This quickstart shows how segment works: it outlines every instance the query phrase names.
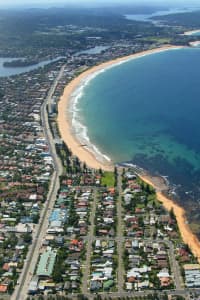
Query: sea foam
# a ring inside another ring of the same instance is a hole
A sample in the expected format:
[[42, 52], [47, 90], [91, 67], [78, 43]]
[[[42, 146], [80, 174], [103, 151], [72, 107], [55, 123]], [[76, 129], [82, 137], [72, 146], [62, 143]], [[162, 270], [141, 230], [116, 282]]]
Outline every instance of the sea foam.
[[111, 162], [111, 160], [106, 154], [102, 153], [98, 147], [92, 143], [88, 135], [88, 130], [86, 126], [82, 123], [81, 119], [80, 110], [78, 107], [79, 100], [81, 99], [84, 94], [84, 89], [92, 79], [93, 79], [100, 73], [104, 72], [104, 69], [101, 70], [94, 73], [93, 73], [82, 80], [79, 85], [71, 95], [69, 111], [71, 118], [72, 130], [80, 144], [84, 146], [88, 151], [92, 153], [99, 162], [103, 163], [107, 162]]
[[[82, 97], [84, 94], [84, 90], [85, 88], [95, 77], [111, 68], [119, 66], [132, 60], [137, 59], [156, 53], [156, 52], [149, 52], [147, 53], [139, 54], [122, 60], [106, 66], [105, 67], [90, 74], [82, 79], [77, 87], [73, 92], [71, 95], [70, 103], [69, 108], [69, 112], [71, 119], [72, 130], [77, 139], [80, 143], [82, 145], [90, 152], [95, 156], [97, 160], [103, 163], [108, 162], [106, 163], [111, 162], [111, 158], [107, 155], [103, 153], [102, 152], [97, 146], [92, 143], [89, 137], [87, 127], [83, 124], [82, 119], [80, 114], [80, 110], [78, 107], [79, 101]], [[174, 50], [177, 48], [170, 48], [168, 49], [159, 49], [157, 52], [161, 52], [170, 50]]]

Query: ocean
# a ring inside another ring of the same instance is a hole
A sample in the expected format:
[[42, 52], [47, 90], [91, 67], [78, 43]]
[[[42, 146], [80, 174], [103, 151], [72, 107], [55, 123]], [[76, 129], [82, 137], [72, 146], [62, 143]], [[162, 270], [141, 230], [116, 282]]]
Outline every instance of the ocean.
[[185, 192], [191, 191], [198, 194], [200, 178], [200, 48], [184, 48], [182, 49], [174, 49], [152, 54], [131, 60], [94, 75], [83, 84], [74, 94], [72, 114], [74, 131], [81, 142], [86, 144], [95, 151], [98, 157], [118, 163], [128, 162], [140, 166], [154, 174], [168, 176], [170, 181], [183, 188]]

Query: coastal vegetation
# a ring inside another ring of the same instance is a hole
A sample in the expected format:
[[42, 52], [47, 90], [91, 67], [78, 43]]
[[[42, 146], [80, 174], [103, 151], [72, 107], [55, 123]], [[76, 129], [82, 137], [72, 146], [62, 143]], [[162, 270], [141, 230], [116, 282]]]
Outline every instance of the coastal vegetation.
[[18, 59], [20, 60], [13, 60], [8, 62], [4, 62], [3, 65], [3, 66], [9, 68], [14, 67], [18, 68], [16, 67], [23, 67], [30, 66], [34, 65], [38, 63], [38, 61], [31, 60], [27, 61], [29, 60], [22, 60]]
[[[181, 43], [181, 38], [177, 36], [177, 32], [181, 32], [181, 28], [176, 28], [176, 23], [174, 27], [162, 26], [158, 26], [150, 22], [139, 22], [128, 20], [124, 17], [123, 11], [127, 11], [132, 9], [124, 7], [124, 9], [115, 9], [115, 13], [109, 10], [105, 11], [95, 8], [89, 10], [85, 9], [72, 9], [68, 8], [64, 9], [41, 9], [37, 11], [18, 11], [17, 14], [12, 11], [2, 11], [0, 23], [1, 43], [0, 56], [23, 57], [29, 56], [37, 60], [40, 56], [44, 57], [50, 55], [64, 55], [67, 53], [72, 53], [99, 45], [107, 45], [115, 42], [126, 43], [131, 41], [136, 43], [140, 42], [150, 45], [155, 42], [158, 44], [163, 43], [175, 42]], [[182, 44], [187, 44], [191, 38], [187, 37], [182, 37]], [[191, 26], [194, 15], [192, 14], [187, 26]], [[132, 11], [136, 11], [139, 9], [133, 5]], [[195, 20], [199, 19], [196, 16]]]
[[181, 26], [186, 29], [188, 30], [188, 28], [193, 29], [199, 29], [200, 27], [200, 12], [199, 10], [197, 11], [182, 13], [178, 13], [166, 15], [165, 16], [153, 17], [154, 20], [159, 20], [164, 24], [170, 24], [170, 26]]

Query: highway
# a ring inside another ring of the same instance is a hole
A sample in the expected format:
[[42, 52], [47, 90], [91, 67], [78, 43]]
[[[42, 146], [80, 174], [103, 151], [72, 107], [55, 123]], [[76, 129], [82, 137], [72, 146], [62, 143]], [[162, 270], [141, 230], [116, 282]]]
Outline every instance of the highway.
[[33, 239], [26, 259], [24, 265], [24, 267], [18, 281], [18, 285], [16, 286], [15, 290], [10, 299], [13, 300], [25, 300], [27, 297], [29, 284], [35, 269], [40, 251], [41, 244], [45, 234], [48, 227], [48, 220], [49, 214], [53, 208], [60, 185], [59, 177], [62, 173], [62, 165], [60, 160], [57, 155], [54, 141], [53, 137], [49, 128], [49, 123], [48, 119], [47, 106], [50, 102], [60, 79], [63, 75], [65, 66], [64, 64], [60, 70], [51, 87], [46, 98], [43, 103], [41, 107], [41, 118], [45, 136], [47, 141], [49, 145], [49, 150], [53, 158], [54, 170], [50, 181], [49, 190], [46, 201], [42, 210], [39, 223], [35, 228], [33, 234]]

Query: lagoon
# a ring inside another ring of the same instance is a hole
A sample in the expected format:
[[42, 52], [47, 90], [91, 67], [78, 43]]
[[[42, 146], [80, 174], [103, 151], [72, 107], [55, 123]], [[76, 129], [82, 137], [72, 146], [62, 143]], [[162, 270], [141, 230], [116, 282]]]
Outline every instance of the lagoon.
[[5, 58], [0, 57], [0, 77], [5, 77], [14, 75], [18, 75], [24, 73], [29, 72], [36, 69], [40, 67], [42, 67], [52, 62], [57, 61], [60, 59], [62, 58], [60, 57], [59, 57], [55, 59], [50, 60], [46, 60], [34, 65], [22, 67], [5, 67], [3, 66], [4, 62], [9, 62], [20, 58]]

